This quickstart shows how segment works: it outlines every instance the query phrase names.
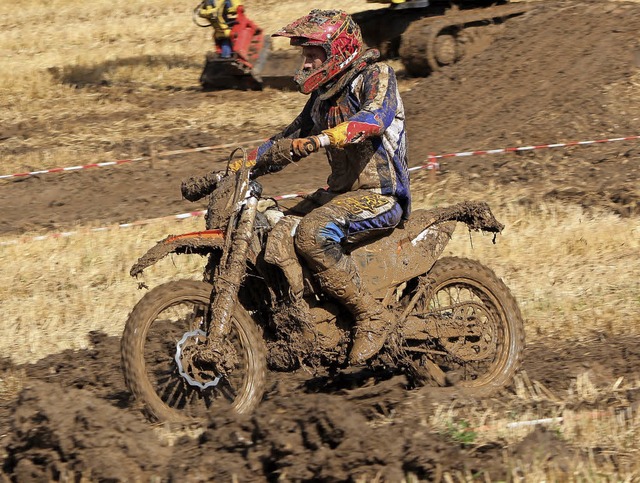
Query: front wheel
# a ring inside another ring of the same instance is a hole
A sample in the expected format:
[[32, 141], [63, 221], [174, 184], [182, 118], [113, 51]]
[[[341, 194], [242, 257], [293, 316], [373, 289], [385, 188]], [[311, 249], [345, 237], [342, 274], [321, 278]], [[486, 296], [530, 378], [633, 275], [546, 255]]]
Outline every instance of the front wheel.
[[159, 421], [185, 421], [204, 417], [220, 400], [226, 400], [234, 410], [240, 413], [251, 412], [260, 401], [264, 393], [266, 374], [266, 348], [258, 328], [248, 312], [238, 303], [235, 308], [228, 340], [233, 346], [238, 357], [227, 377], [219, 378], [214, 372], [202, 366], [194, 373], [201, 383], [199, 387], [188, 382], [189, 378], [180, 373], [177, 361], [187, 347], [200, 344], [209, 315], [212, 287], [209, 283], [187, 280], [181, 280], [160, 285], [149, 292], [136, 304], [127, 321], [121, 343], [121, 357], [126, 384], [137, 400], [143, 403], [150, 416]]
[[525, 344], [524, 325], [517, 303], [506, 285], [488, 268], [476, 261], [448, 256], [437, 261], [429, 273], [419, 279], [417, 285], [410, 295], [414, 304], [407, 318], [407, 327], [413, 326], [413, 336], [409, 335], [404, 341], [403, 348], [409, 362], [410, 373], [417, 385], [452, 386], [457, 394], [480, 397], [485, 397], [509, 384], [520, 365]]

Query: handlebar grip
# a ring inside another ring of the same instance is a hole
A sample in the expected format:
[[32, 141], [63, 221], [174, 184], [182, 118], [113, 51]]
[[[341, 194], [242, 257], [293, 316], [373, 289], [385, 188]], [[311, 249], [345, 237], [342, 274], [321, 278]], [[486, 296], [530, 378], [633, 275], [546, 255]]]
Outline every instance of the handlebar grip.
[[198, 177], [192, 177], [182, 181], [181, 188], [182, 196], [189, 201], [195, 202], [212, 193], [223, 176], [221, 173], [213, 172], [204, 176]]

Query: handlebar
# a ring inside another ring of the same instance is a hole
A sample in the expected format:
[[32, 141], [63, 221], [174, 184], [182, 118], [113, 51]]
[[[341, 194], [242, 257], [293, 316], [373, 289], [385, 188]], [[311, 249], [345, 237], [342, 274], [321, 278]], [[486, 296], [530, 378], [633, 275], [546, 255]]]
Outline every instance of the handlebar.
[[[233, 150], [230, 155], [225, 171], [214, 171], [202, 176], [191, 177], [182, 181], [181, 188], [182, 196], [189, 201], [194, 202], [199, 200], [213, 193], [220, 182], [228, 176], [237, 176], [237, 181], [234, 196], [234, 202], [245, 196], [238, 191], [249, 187], [253, 193], [259, 192], [258, 197], [262, 191], [261, 185], [254, 181], [250, 181], [250, 166], [247, 159], [247, 153], [245, 149], [240, 147]], [[232, 161], [237, 152], [242, 152], [242, 160], [239, 166], [232, 168]], [[249, 181], [249, 185], [245, 184]]]

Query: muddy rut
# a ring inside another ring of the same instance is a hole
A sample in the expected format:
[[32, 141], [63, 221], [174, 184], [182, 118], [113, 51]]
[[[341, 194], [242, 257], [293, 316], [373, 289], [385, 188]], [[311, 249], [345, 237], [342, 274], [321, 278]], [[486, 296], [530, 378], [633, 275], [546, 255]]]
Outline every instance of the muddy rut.
[[[155, 476], [167, 481], [253, 481], [354, 481], [359, 478], [401, 481], [408, 473], [428, 481], [438, 480], [444, 472], [485, 472], [497, 481], [509, 478], [505, 457], [527, 461], [544, 447], [561, 468], [562, 459], [583, 457], [557, 436], [541, 427], [516, 446], [505, 446], [499, 441], [479, 447], [462, 443], [449, 435], [434, 433], [427, 423], [433, 402], [455, 404], [443, 399], [434, 399], [427, 389], [408, 391], [402, 376], [376, 381], [367, 371], [354, 371], [331, 378], [312, 378], [307, 375], [273, 373], [265, 400], [251, 416], [237, 416], [222, 407], [212, 414], [207, 425], [196, 438], [185, 436], [174, 441], [162, 437], [163, 432], [146, 422], [126, 390], [119, 368], [119, 339], [97, 333], [92, 335], [92, 350], [59, 353], [26, 367], [27, 385], [17, 400], [0, 408], [0, 423], [9, 430], [0, 439], [5, 458], [3, 470], [17, 481], [46, 481], [82, 475], [98, 481], [144, 481]], [[595, 385], [609, 384], [614, 375], [634, 378], [640, 361], [640, 338], [608, 338], [595, 334], [592, 340], [563, 346], [539, 344], [528, 347], [523, 368], [531, 379], [542, 383], [561, 398], [576, 377], [587, 372]], [[518, 407], [511, 391], [507, 390], [493, 399], [480, 402], [485, 408]], [[565, 409], [583, 410], [608, 408], [612, 402], [604, 399], [569, 407]], [[626, 404], [637, 407], [640, 395], [632, 392], [625, 395]], [[455, 401], [456, 407], [477, 407], [477, 401]]]

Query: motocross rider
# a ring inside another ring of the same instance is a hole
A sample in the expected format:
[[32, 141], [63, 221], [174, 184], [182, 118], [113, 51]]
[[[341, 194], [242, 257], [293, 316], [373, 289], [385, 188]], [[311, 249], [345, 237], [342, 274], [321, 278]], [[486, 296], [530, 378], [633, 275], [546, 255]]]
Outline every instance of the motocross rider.
[[302, 47], [303, 64], [293, 77], [301, 92], [310, 96], [302, 111], [290, 125], [264, 143], [250, 155], [253, 177], [280, 170], [287, 164], [298, 161], [325, 146], [331, 170], [327, 189], [319, 189], [298, 205], [298, 213], [304, 215], [299, 224], [294, 238], [296, 251], [305, 259], [325, 293], [339, 300], [355, 317], [353, 345], [349, 355], [349, 363], [361, 363], [372, 357], [382, 348], [389, 332], [395, 326], [395, 316], [367, 291], [365, 281], [360, 278], [354, 261], [345, 252], [345, 244], [355, 240], [360, 241], [391, 229], [408, 217], [410, 210], [410, 196], [404, 111], [393, 68], [377, 61], [380, 52], [364, 47], [359, 27], [347, 13], [337, 10], [312, 10], [309, 14], [280, 29], [273, 36], [289, 37], [291, 45]]
[[199, 16], [208, 20], [214, 28], [214, 33], [213, 35], [215, 43], [219, 50], [221, 58], [230, 58], [232, 54], [233, 49], [230, 37], [231, 35], [231, 28], [234, 24], [238, 13], [238, 9], [243, 7], [240, 0], [206, 0], [201, 4], [202, 8], [197, 12]]

